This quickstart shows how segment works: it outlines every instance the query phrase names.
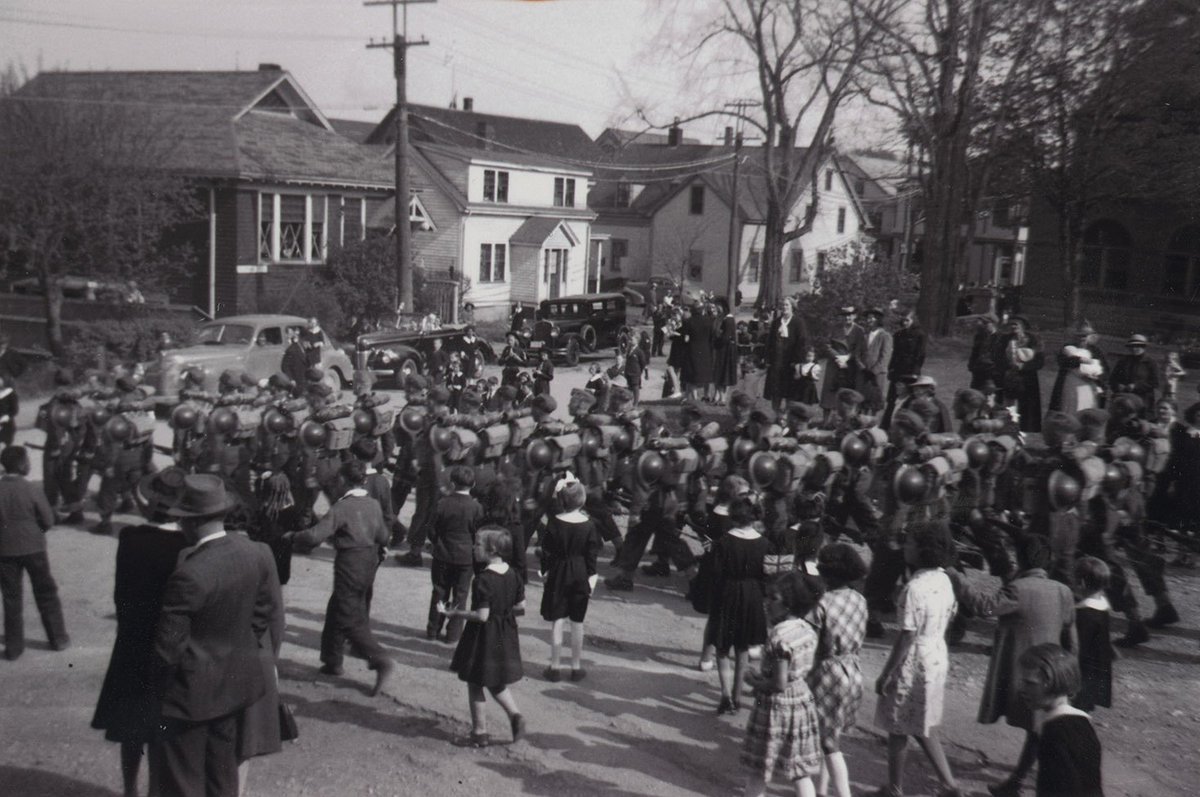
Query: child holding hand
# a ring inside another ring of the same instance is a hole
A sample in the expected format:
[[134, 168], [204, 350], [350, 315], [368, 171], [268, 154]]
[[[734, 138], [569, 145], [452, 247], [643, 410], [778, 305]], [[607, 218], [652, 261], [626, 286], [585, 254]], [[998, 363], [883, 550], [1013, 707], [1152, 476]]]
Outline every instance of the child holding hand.
[[818, 644], [817, 634], [805, 618], [817, 604], [824, 590], [820, 579], [797, 571], [782, 573], [768, 588], [764, 602], [767, 615], [772, 625], [760, 672], [748, 672], [745, 681], [755, 692], [755, 702], [748, 723], [741, 761], [749, 770], [744, 792], [749, 797], [764, 796], [767, 783], [777, 768], [794, 784], [795, 793], [803, 797], [813, 797], [815, 791], [812, 778], [820, 772], [822, 763], [819, 722], [814, 699], [805, 678], [813, 666]]
[[1108, 564], [1097, 558], [1086, 555], [1077, 562], [1075, 573], [1077, 589], [1081, 599], [1075, 608], [1075, 620], [1079, 643], [1078, 651], [1081, 674], [1081, 686], [1071, 702], [1080, 709], [1091, 712], [1097, 706], [1111, 707], [1112, 701], [1112, 663], [1116, 657], [1110, 635], [1110, 616], [1111, 606], [1106, 594], [1110, 586], [1111, 574]]
[[1072, 797], [1102, 797], [1101, 745], [1087, 713], [1072, 706], [1068, 699], [1081, 688], [1081, 674], [1075, 656], [1057, 644], [1043, 643], [1027, 649], [1018, 661], [1022, 694], [1027, 703], [1034, 708], [1038, 742], [1036, 794], [1042, 797], [1065, 795]]
[[585, 676], [581, 661], [584, 633], [584, 622], [591, 594], [596, 586], [598, 554], [603, 544], [595, 524], [582, 509], [586, 500], [586, 488], [569, 473], [555, 485], [555, 498], [562, 511], [549, 518], [541, 537], [541, 570], [545, 578], [541, 610], [542, 618], [552, 623], [551, 636], [551, 661], [544, 673], [547, 680], [558, 682], [561, 677], [560, 669], [565, 621], [569, 620], [571, 629], [570, 649], [572, 681], [581, 681]]
[[508, 686], [523, 677], [516, 616], [525, 606], [524, 585], [515, 570], [506, 563], [512, 547], [512, 538], [504, 528], [489, 527], [478, 531], [474, 548], [474, 560], [487, 566], [474, 577], [471, 588], [472, 609], [468, 610], [440, 605], [439, 609], [449, 617], [466, 619], [467, 624], [453, 655], [450, 668], [467, 684], [472, 726], [468, 744], [484, 748], [491, 742], [486, 726], [484, 689], [488, 690], [508, 715], [513, 742], [518, 741], [525, 732], [525, 721]]

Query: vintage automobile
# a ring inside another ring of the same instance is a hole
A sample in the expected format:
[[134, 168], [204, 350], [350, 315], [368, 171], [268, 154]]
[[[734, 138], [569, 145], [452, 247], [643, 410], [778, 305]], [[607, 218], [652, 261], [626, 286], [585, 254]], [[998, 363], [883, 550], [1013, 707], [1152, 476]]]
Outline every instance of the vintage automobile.
[[[151, 368], [148, 378], [156, 388], [156, 398], [170, 403], [177, 399], [181, 372], [188, 366], [199, 366], [205, 371], [205, 389], [215, 390], [220, 374], [227, 369], [249, 373], [255, 379], [266, 378], [279, 371], [290, 332], [307, 326], [307, 320], [298, 316], [261, 314], [224, 317], [205, 323], [199, 329], [189, 347], [163, 351], [156, 368]], [[321, 359], [329, 385], [338, 388], [349, 387], [355, 371], [350, 357], [326, 336]]]
[[523, 335], [526, 349], [532, 355], [548, 350], [555, 357], [560, 357], [569, 367], [577, 364], [582, 353], [592, 353], [617, 346], [621, 330], [626, 327], [626, 297], [621, 293], [612, 292], [567, 296], [541, 301], [531, 329], [527, 329]]
[[475, 359], [475, 372], [479, 373], [485, 363], [495, 362], [495, 354], [491, 344], [477, 336], [472, 347], [465, 339], [465, 325], [444, 325], [438, 328], [426, 330], [385, 329], [363, 334], [357, 340], [356, 345], [359, 356], [365, 357], [367, 368], [375, 380], [398, 388], [406, 374], [420, 374], [426, 372], [428, 359], [434, 350], [434, 340], [441, 340], [443, 349], [446, 353], [472, 351], [470, 355]]

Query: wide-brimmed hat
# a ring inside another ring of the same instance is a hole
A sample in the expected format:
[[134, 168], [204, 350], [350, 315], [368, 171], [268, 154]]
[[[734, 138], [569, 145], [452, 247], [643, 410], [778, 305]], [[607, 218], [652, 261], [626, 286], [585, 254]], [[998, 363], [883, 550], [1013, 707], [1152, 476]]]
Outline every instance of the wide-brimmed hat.
[[1148, 346], [1148, 339], [1145, 335], [1139, 334], [1132, 334], [1126, 343], [1126, 347], [1132, 347], [1139, 346], [1144, 347]]
[[1080, 322], [1075, 329], [1076, 335], [1081, 337], [1096, 334], [1096, 331], [1089, 321], [1085, 319]]
[[213, 518], [223, 516], [236, 506], [237, 502], [236, 498], [228, 494], [221, 478], [212, 474], [193, 474], [185, 476], [182, 496], [177, 504], [167, 509], [166, 514], [171, 517], [184, 518]]
[[139, 494], [146, 504], [147, 508], [153, 512], [165, 513], [180, 502], [185, 490], [185, 481], [187, 474], [182, 468], [171, 466], [157, 472], [146, 475], [139, 481], [137, 489]]
[[840, 308], [837, 312], [838, 315], [843, 316], [852, 316], [856, 314], [856, 309], [853, 305], [848, 305]]
[[931, 376], [927, 375], [919, 375], [914, 382], [913, 381], [911, 387], [928, 387], [937, 388], [937, 381]]

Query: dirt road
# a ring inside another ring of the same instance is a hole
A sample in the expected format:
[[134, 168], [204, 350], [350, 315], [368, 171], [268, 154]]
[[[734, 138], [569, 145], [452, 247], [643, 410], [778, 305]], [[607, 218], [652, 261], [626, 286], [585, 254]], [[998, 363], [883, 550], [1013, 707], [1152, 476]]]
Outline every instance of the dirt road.
[[[278, 754], [252, 764], [248, 795], [476, 795], [480, 794], [607, 795], [721, 795], [740, 792], [742, 777], [737, 761], [747, 713], [717, 718], [717, 675], [695, 669], [703, 619], [683, 600], [683, 577], [640, 578], [634, 593], [613, 593], [600, 586], [588, 616], [584, 682], [549, 683], [540, 674], [548, 660], [549, 626], [536, 615], [542, 589], [535, 578], [528, 591], [530, 610], [520, 626], [526, 678], [514, 687], [530, 729], [526, 740], [509, 745], [503, 711], [490, 705], [490, 728], [501, 744], [480, 750], [459, 746], [469, 727], [465, 686], [448, 670], [451, 648], [424, 637], [424, 618], [429, 596], [428, 571], [386, 565], [378, 575], [373, 612], [375, 628], [400, 665], [388, 691], [378, 699], [365, 696], [372, 680], [363, 663], [350, 660], [343, 679], [318, 675], [318, 639], [331, 580], [332, 551], [324, 548], [310, 557], [297, 557], [286, 593], [289, 627], [280, 670], [282, 694], [297, 714], [302, 737]], [[27, 654], [16, 663], [0, 662], [0, 795], [88, 797], [120, 793], [117, 748], [88, 727], [114, 636], [112, 580], [116, 539], [62, 526], [48, 534], [53, 569], [60, 585], [73, 647], [64, 653], [49, 652], [26, 589]], [[1106, 792], [1111, 795], [1193, 794], [1200, 779], [1200, 630], [1200, 594], [1194, 572], [1171, 570], [1168, 577], [1185, 621], [1116, 664], [1116, 707], [1095, 715], [1105, 754]], [[993, 625], [976, 622], [963, 645], [953, 650], [943, 737], [962, 785], [978, 795], [1015, 760], [1021, 734], [1003, 726], [981, 726], [974, 722]], [[885, 777], [885, 747], [871, 726], [874, 696], [868, 696], [846, 751], [856, 792], [881, 784]], [[906, 790], [910, 794], [936, 794], [929, 767], [913, 755]], [[569, 390], [587, 378], [582, 368], [560, 368], [553, 389], [563, 406]], [[871, 684], [888, 652], [885, 644], [869, 643], [863, 667]], [[25, 429], [19, 436], [39, 443], [42, 434]], [[650, 383], [645, 395], [655, 395], [662, 382]], [[791, 793], [781, 783], [771, 793]], [[605, 553], [601, 575], [610, 573]]]

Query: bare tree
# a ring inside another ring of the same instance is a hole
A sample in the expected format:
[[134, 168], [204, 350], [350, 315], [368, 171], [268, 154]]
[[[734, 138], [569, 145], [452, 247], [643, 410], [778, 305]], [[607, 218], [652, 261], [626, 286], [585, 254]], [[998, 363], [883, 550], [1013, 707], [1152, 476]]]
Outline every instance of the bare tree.
[[[719, 13], [709, 16], [683, 38], [696, 44], [687, 50], [693, 62], [752, 77], [760, 107], [738, 113], [721, 107], [708, 108], [690, 117], [729, 116], [757, 131], [763, 146], [745, 150], [746, 177], [764, 181], [765, 228], [759, 306], [773, 307], [783, 293], [783, 251], [786, 244], [810, 231], [819, 208], [818, 169], [832, 154], [834, 125], [840, 108], [854, 92], [863, 61], [906, 0], [719, 0]], [[813, 197], [805, 212], [794, 212], [807, 189]]]
[[947, 334], [954, 312], [955, 290], [974, 226], [971, 222], [989, 186], [995, 140], [1004, 127], [1022, 68], [1040, 39], [1048, 0], [913, 0], [887, 23], [880, 22], [881, 44], [866, 62], [864, 86], [870, 100], [894, 111], [905, 134], [920, 156], [918, 174], [924, 218], [924, 245], [918, 315], [930, 334]]
[[44, 294], [48, 348], [57, 357], [64, 353], [62, 318], [62, 280], [68, 276], [131, 280], [154, 285], [172, 265], [166, 238], [177, 224], [200, 218], [199, 206], [187, 181], [170, 171], [170, 158], [180, 132], [149, 106], [108, 104], [99, 99], [73, 98], [37, 91], [36, 81], [0, 100], [0, 249], [6, 252], [6, 271], [22, 270], [36, 277]]
[[999, 156], [1015, 167], [1005, 172], [1020, 178], [1027, 191], [1055, 213], [1057, 248], [1064, 285], [1063, 324], [1080, 319], [1084, 232], [1100, 207], [1124, 200], [1153, 198], [1194, 204], [1196, 187], [1191, 166], [1197, 156], [1196, 122], [1177, 116], [1188, 105], [1171, 96], [1171, 74], [1189, 74], [1200, 66], [1200, 34], [1195, 7], [1130, 0], [1052, 0], [1044, 25], [1044, 38], [1025, 66], [1013, 103], [1017, 109]]

